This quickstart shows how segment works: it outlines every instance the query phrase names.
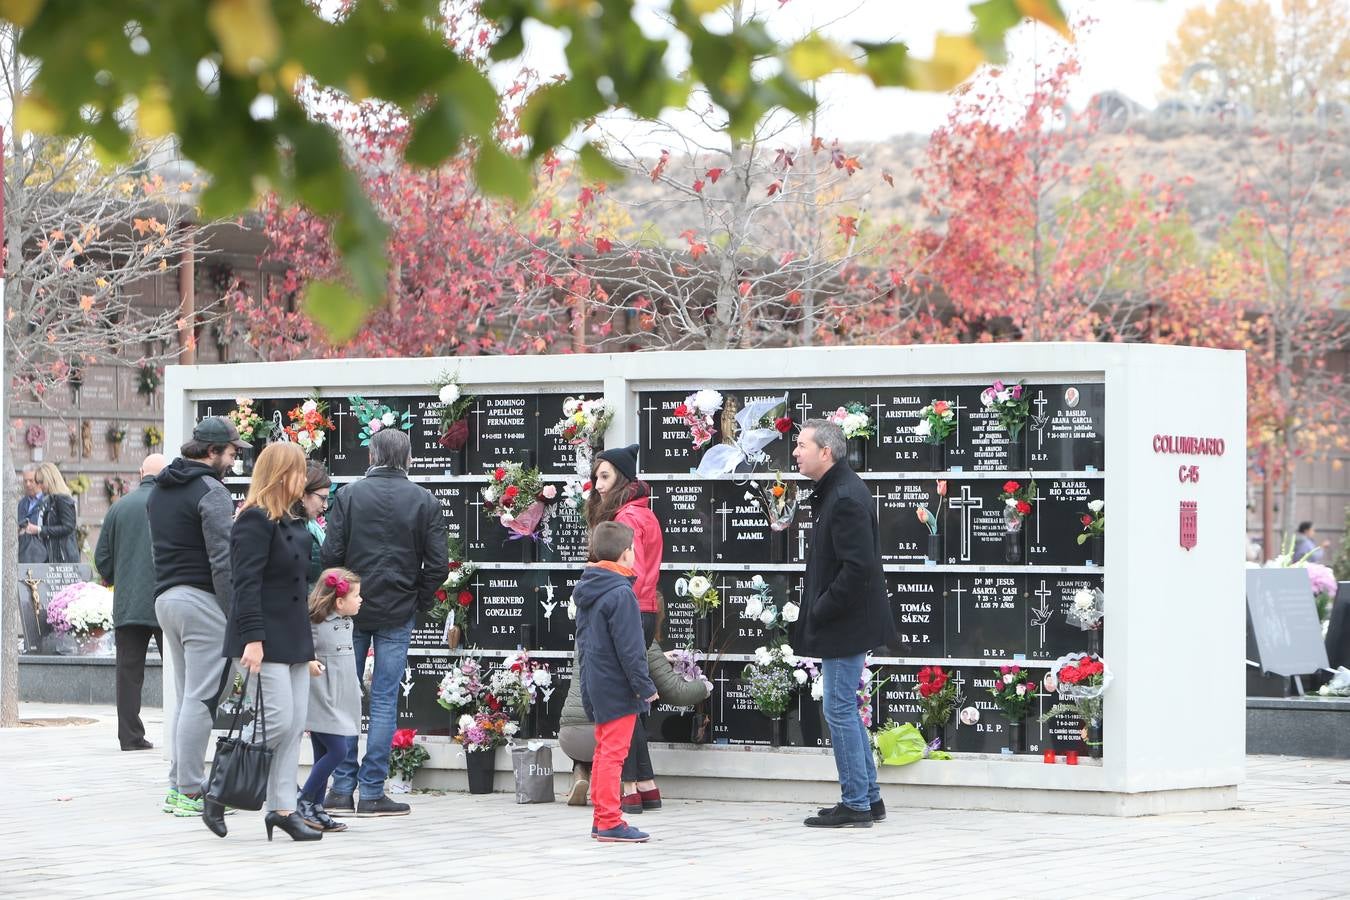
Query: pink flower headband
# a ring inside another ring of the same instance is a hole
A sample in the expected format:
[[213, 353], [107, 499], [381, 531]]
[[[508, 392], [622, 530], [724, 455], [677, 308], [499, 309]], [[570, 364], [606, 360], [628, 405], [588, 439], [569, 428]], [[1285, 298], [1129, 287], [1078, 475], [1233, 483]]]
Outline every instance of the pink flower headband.
[[333, 589], [337, 597], [345, 597], [350, 588], [349, 582], [339, 574], [335, 573], [329, 573], [325, 579], [325, 584]]

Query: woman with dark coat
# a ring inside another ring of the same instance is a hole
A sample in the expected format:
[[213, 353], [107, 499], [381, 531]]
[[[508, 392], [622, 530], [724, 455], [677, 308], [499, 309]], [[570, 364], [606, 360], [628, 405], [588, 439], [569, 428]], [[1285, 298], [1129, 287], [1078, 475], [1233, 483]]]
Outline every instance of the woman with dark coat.
[[47, 563], [74, 563], [79, 561], [80, 554], [78, 545], [77, 514], [74, 498], [56, 465], [50, 462], [44, 462], [37, 469], [37, 479], [41, 490], [45, 497], [42, 524], [39, 528], [30, 523], [26, 528], [27, 533], [39, 536], [47, 546]]
[[[638, 444], [620, 448], [606, 449], [595, 456], [591, 477], [592, 489], [585, 509], [588, 531], [592, 531], [600, 522], [615, 521], [633, 528], [636, 578], [633, 586], [641, 616], [645, 646], [654, 639], [660, 605], [657, 586], [663, 554], [663, 533], [659, 522], [650, 509], [650, 489], [637, 476]], [[662, 807], [660, 793], [656, 784], [646, 738], [646, 716], [639, 715], [628, 754], [623, 767], [622, 812], [631, 814]]]
[[332, 485], [332, 481], [323, 465], [317, 462], [311, 461], [307, 464], [305, 488], [297, 512], [305, 521], [305, 526], [310, 538], [309, 564], [307, 574], [307, 588], [312, 592], [324, 567], [321, 560], [321, 550], [326, 535], [320, 521], [328, 506]]
[[[269, 841], [276, 826], [298, 841], [322, 839], [322, 833], [307, 826], [295, 811], [298, 792], [297, 777], [300, 743], [306, 721], [310, 684], [309, 663], [315, 656], [308, 613], [306, 577], [309, 565], [310, 538], [303, 518], [294, 514], [306, 486], [306, 458], [298, 445], [279, 441], [266, 446], [254, 467], [249, 493], [238, 514], [231, 535], [233, 602], [226, 628], [224, 652], [227, 658], [238, 658], [243, 669], [253, 675], [262, 695], [266, 741], [274, 754], [268, 780], [265, 823]], [[222, 808], [207, 795], [203, 818], [212, 831], [223, 837], [226, 832]]]

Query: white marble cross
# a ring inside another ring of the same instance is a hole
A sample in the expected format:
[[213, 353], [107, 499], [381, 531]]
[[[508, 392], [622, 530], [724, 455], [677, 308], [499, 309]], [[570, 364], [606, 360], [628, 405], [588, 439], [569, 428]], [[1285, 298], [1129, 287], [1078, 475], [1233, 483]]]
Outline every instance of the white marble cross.
[[948, 503], [949, 509], [957, 509], [961, 513], [962, 527], [960, 557], [962, 561], [969, 561], [971, 557], [972, 525], [971, 511], [977, 509], [983, 509], [984, 502], [983, 498], [971, 496], [971, 488], [969, 484], [962, 484], [961, 489], [961, 497], [950, 497]]
[[476, 403], [470, 414], [475, 417], [474, 427], [475, 437], [475, 450], [481, 450], [481, 443], [482, 423], [480, 417], [486, 414], [486, 411]]
[[1029, 499], [1035, 505], [1036, 517], [1036, 544], [1039, 546], [1041, 542], [1041, 522], [1039, 505], [1039, 501], [1046, 498], [1039, 494], [1039, 486], [1036, 486], [1033, 493]]
[[725, 699], [727, 691], [726, 683], [734, 683], [734, 679], [727, 678], [725, 672], [725, 665], [719, 667], [720, 670], [717, 677], [712, 680], [720, 685], [722, 689], [719, 696], [719, 720], [725, 721]]
[[815, 407], [807, 401], [807, 396], [805, 392], [801, 392], [801, 401], [794, 406], [799, 410], [801, 419], [803, 423], [809, 418], [808, 412]]
[[960, 411], [967, 408], [961, 404], [959, 397], [949, 402], [949, 406], [953, 410], [956, 425], [955, 429], [956, 441], [956, 446], [961, 446], [961, 422]]
[[1044, 407], [1050, 402], [1044, 398], [1044, 391], [1038, 389], [1037, 398], [1031, 404], [1037, 407], [1037, 412], [1032, 418], [1032, 430], [1037, 432], [1037, 450], [1041, 450], [1043, 446], [1043, 429], [1049, 418], [1044, 414]]
[[1033, 615], [1032, 626], [1040, 628], [1040, 642], [1042, 649], [1045, 644], [1045, 637], [1046, 625], [1053, 615], [1053, 611], [1049, 608], [1048, 599], [1054, 593], [1046, 587], [1046, 580], [1040, 579], [1040, 588], [1032, 592], [1041, 600], [1039, 607], [1033, 607], [1032, 611]]
[[721, 541], [727, 541], [727, 517], [735, 512], [734, 510], [728, 507], [726, 502], [724, 501], [721, 509], [715, 509], [714, 513], [721, 516]]
[[957, 586], [950, 590], [957, 595], [956, 604], [957, 617], [956, 618], [956, 629], [957, 633], [961, 633], [962, 629], [961, 624], [961, 607], [962, 595], [970, 590], [961, 586], [962, 582], [958, 575], [956, 582]]

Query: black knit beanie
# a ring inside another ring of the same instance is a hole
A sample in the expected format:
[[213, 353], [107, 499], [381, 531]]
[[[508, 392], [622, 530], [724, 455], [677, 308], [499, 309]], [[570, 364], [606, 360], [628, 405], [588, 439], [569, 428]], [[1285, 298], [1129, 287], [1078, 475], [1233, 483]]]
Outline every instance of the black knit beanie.
[[607, 461], [622, 475], [630, 482], [637, 481], [637, 466], [639, 445], [633, 444], [626, 447], [620, 448], [606, 449], [597, 455], [597, 459]]

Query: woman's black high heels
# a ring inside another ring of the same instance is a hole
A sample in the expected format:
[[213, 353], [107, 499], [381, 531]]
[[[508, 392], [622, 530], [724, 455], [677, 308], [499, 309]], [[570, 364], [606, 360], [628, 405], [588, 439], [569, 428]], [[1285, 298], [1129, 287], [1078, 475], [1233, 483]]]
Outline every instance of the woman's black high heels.
[[268, 841], [272, 840], [274, 827], [281, 829], [295, 841], [316, 841], [322, 839], [324, 832], [315, 830], [309, 827], [295, 811], [284, 816], [274, 812], [269, 812], [265, 818], [265, 824]]

